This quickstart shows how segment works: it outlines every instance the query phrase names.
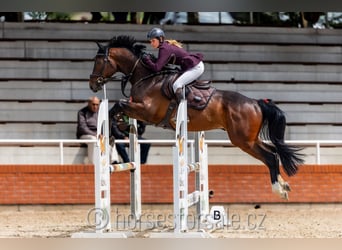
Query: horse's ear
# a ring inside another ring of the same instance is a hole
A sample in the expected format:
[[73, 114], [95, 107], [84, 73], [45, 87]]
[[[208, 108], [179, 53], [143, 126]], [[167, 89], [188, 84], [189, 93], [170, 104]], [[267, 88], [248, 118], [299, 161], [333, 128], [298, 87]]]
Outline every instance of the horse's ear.
[[100, 50], [103, 50], [101, 51], [105, 50], [104, 46], [102, 45], [98, 42], [96, 42], [96, 43]]

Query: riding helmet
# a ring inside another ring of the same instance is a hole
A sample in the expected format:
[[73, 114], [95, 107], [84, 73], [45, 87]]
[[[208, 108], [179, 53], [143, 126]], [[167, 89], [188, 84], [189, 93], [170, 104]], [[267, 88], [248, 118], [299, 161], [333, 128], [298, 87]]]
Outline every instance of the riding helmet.
[[164, 39], [165, 35], [165, 34], [163, 30], [159, 28], [155, 27], [156, 28], [153, 28], [148, 32], [147, 37], [150, 41], [152, 38], [156, 38], [160, 39], [158, 38], [163, 37]]

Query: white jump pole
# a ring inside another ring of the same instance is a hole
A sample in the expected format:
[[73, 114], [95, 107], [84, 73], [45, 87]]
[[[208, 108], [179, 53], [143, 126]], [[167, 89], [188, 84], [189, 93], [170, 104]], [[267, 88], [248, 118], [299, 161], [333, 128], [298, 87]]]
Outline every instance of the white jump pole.
[[[187, 100], [183, 99], [180, 103], [177, 111], [176, 134], [176, 144], [173, 148], [173, 163], [174, 169], [173, 173], [174, 183], [174, 233], [177, 234], [183, 233], [188, 231], [188, 217], [189, 213], [188, 208], [196, 204], [197, 206], [196, 210], [198, 222], [200, 223], [205, 220], [206, 217], [209, 213], [208, 179], [207, 145], [204, 142], [204, 132], [202, 131], [196, 133], [195, 144], [195, 163], [188, 163], [188, 135], [187, 124], [188, 120], [187, 111]], [[192, 171], [196, 171], [195, 184], [195, 192], [188, 194], [188, 174]], [[183, 90], [183, 96], [184, 94], [184, 88]]]
[[188, 191], [188, 150], [187, 137], [188, 139], [187, 130], [187, 100], [182, 100], [179, 105], [177, 113], [176, 130], [175, 138], [176, 140], [176, 144], [173, 148], [173, 169], [174, 197], [174, 232], [177, 233], [185, 232], [187, 229], [188, 207], [187, 205]]
[[110, 214], [111, 210], [110, 207], [111, 203], [110, 198], [110, 179], [109, 156], [109, 143], [108, 110], [108, 100], [104, 99], [101, 103], [99, 109], [98, 115], [97, 134], [97, 142], [94, 149], [95, 180], [95, 204], [96, 212], [95, 217], [96, 233], [101, 233], [104, 231], [109, 231], [111, 228], [111, 218]]
[[121, 171], [130, 171], [130, 199], [131, 213], [135, 218], [136, 220], [140, 220], [141, 214], [141, 201], [140, 158], [140, 145], [138, 144], [137, 121], [130, 118], [130, 131], [129, 135], [130, 143], [130, 156], [131, 162], [119, 164], [110, 165], [110, 152], [111, 148], [109, 145], [109, 122], [108, 99], [106, 99], [106, 90], [104, 85], [104, 98], [99, 106], [97, 126], [97, 141], [94, 150], [95, 184], [95, 208], [90, 212], [95, 212], [95, 232], [86, 232], [73, 234], [72, 238], [126, 238], [134, 236], [131, 232], [109, 232], [112, 228], [111, 223], [111, 204], [110, 181], [110, 174]]
[[196, 132], [195, 143], [195, 162], [198, 162], [200, 167], [198, 172], [196, 170], [195, 183], [195, 190], [199, 190], [199, 201], [197, 204], [197, 214], [200, 218], [199, 222], [205, 222], [207, 217], [209, 213], [209, 191], [208, 176], [209, 178], [208, 171], [208, 152], [207, 145], [205, 142], [205, 135], [204, 131], [199, 131], [201, 132]]
[[141, 215], [141, 176], [140, 145], [138, 142], [137, 119], [129, 118], [130, 130], [129, 137], [130, 143], [129, 150], [130, 156], [130, 160], [134, 163], [135, 167], [134, 169], [130, 170], [130, 197], [131, 215], [134, 215], [136, 221], [140, 221]]

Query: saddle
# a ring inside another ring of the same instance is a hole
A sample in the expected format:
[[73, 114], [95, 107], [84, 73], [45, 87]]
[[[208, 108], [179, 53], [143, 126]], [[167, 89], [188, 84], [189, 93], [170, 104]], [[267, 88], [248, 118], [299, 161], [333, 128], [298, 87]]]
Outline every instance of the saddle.
[[[196, 80], [185, 86], [185, 95], [187, 99], [187, 103], [188, 107], [198, 110], [202, 110], [205, 109], [209, 102], [216, 89], [210, 85], [211, 81], [202, 81]], [[171, 74], [166, 77], [161, 87], [161, 92], [167, 99], [171, 100], [164, 117], [157, 125], [159, 127], [174, 129], [170, 123], [169, 120], [175, 109], [177, 109], [178, 104], [176, 100], [176, 97], [173, 91], [173, 84], [175, 80], [180, 74]]]
[[[203, 110], [207, 105], [209, 101], [216, 89], [210, 85], [211, 81], [204, 81], [196, 80], [185, 86], [185, 96], [187, 100], [188, 106], [189, 107], [198, 110]], [[166, 81], [165, 80], [161, 88], [161, 91], [164, 96], [170, 100], [175, 99], [175, 95], [173, 91], [173, 85], [174, 79], [170, 79]]]

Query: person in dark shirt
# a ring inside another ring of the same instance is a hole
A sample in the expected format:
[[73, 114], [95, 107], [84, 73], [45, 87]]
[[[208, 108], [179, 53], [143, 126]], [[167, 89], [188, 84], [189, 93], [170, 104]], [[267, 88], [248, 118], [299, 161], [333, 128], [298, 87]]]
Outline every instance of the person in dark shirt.
[[[77, 139], [96, 140], [97, 134], [97, 126], [98, 114], [100, 102], [99, 98], [95, 96], [89, 98], [87, 106], [78, 111], [77, 118], [77, 128], [76, 135]], [[84, 163], [88, 164], [94, 164], [94, 149], [95, 143], [87, 143], [88, 151], [88, 155], [84, 162]], [[110, 161], [116, 160], [118, 158], [115, 149], [111, 147], [110, 152]]]
[[137, 14], [136, 12], [112, 12], [112, 13], [114, 17], [114, 22], [117, 23], [123, 24], [124, 23], [128, 23], [128, 14], [130, 13], [130, 23], [135, 24], [137, 23]]
[[160, 24], [160, 20], [162, 20], [165, 16], [165, 12], [144, 12], [143, 18], [142, 20], [142, 24]]
[[167, 64], [171, 62], [172, 63], [180, 66], [182, 74], [178, 78], [173, 85], [173, 90], [179, 103], [182, 98], [182, 87], [190, 83], [198, 78], [202, 75], [204, 71], [203, 56], [201, 53], [190, 53], [182, 48], [182, 44], [175, 40], [165, 40], [165, 34], [163, 30], [159, 28], [153, 28], [148, 32], [147, 37], [152, 47], [159, 50], [157, 59], [153, 60], [149, 54], [145, 54], [143, 57], [143, 62], [154, 72], [159, 72]]
[[[129, 130], [130, 132], [129, 118], [127, 115], [123, 114], [113, 114], [113, 117], [111, 119], [111, 135], [116, 139], [129, 139]], [[128, 145], [125, 143], [116, 143], [116, 149], [123, 161], [125, 163], [130, 161], [126, 148]], [[151, 145], [148, 143], [141, 143], [140, 146], [140, 158], [141, 164], [145, 164], [147, 161], [147, 159], [149, 151]], [[138, 139], [144, 139], [142, 136], [145, 131], [146, 125], [144, 122], [137, 120], [137, 125]]]
[[[130, 13], [130, 23], [135, 24], [137, 23], [137, 14], [136, 12], [112, 12], [112, 14], [114, 17], [114, 23], [125, 24], [123, 23], [128, 23], [128, 14]], [[91, 22], [99, 22], [104, 19], [102, 15], [101, 12], [91, 12], [92, 16]]]

